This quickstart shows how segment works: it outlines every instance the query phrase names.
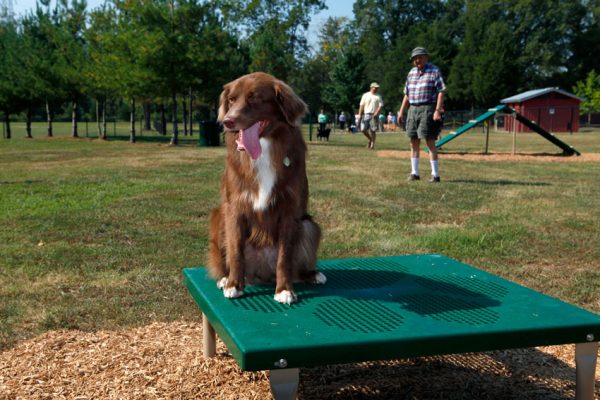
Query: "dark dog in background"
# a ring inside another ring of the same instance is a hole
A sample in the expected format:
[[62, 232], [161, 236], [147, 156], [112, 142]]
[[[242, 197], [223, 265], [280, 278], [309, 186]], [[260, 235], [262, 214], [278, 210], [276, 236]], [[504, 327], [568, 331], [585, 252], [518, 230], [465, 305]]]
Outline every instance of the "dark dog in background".
[[319, 127], [317, 130], [317, 140], [320, 140], [325, 139], [328, 141], [329, 141], [329, 137], [331, 132], [331, 128], [323, 128]]
[[287, 84], [265, 73], [253, 73], [239, 78], [225, 85], [220, 97], [219, 119], [226, 129], [226, 164], [221, 183], [221, 205], [212, 212], [210, 219], [209, 266], [211, 274], [227, 298], [243, 296], [245, 284], [276, 282], [275, 301], [288, 304], [297, 301], [292, 282], [325, 283], [326, 277], [316, 270], [317, 252], [322, 231], [307, 213], [309, 191], [305, 165], [306, 145], [300, 130], [299, 121], [306, 111], [306, 105]]

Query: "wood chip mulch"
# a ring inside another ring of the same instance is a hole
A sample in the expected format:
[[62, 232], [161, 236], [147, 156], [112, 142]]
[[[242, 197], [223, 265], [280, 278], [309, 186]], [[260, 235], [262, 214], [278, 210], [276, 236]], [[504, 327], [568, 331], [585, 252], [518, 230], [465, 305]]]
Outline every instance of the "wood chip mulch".
[[[12, 348], [0, 353], [0, 399], [271, 399], [267, 372], [242, 372], [219, 340], [217, 347], [217, 356], [211, 359], [202, 358], [202, 330], [200, 324], [187, 322], [153, 324], [128, 330], [91, 332], [71, 331], [53, 331], [23, 342]], [[515, 350], [338, 365], [300, 370], [299, 399], [573, 399], [575, 387], [574, 345]], [[596, 396], [600, 399], [600, 366], [596, 371]]]

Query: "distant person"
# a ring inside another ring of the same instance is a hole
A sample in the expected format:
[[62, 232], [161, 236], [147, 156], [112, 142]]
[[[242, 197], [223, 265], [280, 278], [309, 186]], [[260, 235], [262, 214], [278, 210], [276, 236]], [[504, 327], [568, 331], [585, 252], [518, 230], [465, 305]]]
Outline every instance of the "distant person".
[[411, 156], [411, 173], [408, 178], [409, 181], [420, 180], [419, 169], [420, 145], [421, 139], [425, 139], [430, 152], [430, 160], [432, 172], [432, 176], [429, 182], [433, 183], [440, 182], [438, 155], [435, 143], [440, 131], [440, 125], [444, 111], [444, 92], [446, 88], [439, 68], [433, 64], [429, 63], [429, 55], [426, 49], [422, 47], [417, 47], [412, 50], [411, 59], [414, 66], [408, 74], [404, 89], [404, 97], [398, 115], [399, 122], [403, 122], [406, 109], [408, 108], [408, 115], [406, 119], [406, 135], [410, 138]]
[[379, 127], [379, 131], [383, 132], [384, 130], [385, 116], [383, 112], [381, 113], [379, 113], [378, 117]]
[[319, 130], [322, 131], [325, 129], [328, 121], [327, 115], [325, 114], [323, 109], [322, 108], [320, 112], [318, 115]]
[[370, 84], [370, 89], [368, 92], [364, 93], [361, 99], [357, 116], [357, 129], [360, 129], [369, 141], [367, 147], [370, 149], [374, 149], [375, 143], [378, 120], [376, 116], [378, 115], [381, 110], [383, 103], [381, 96], [377, 94], [379, 86], [376, 82]]
[[342, 111], [339, 116], [338, 119], [340, 130], [342, 130], [342, 132], [345, 128], [346, 122], [346, 116], [344, 112]]
[[392, 112], [389, 112], [389, 113], [387, 117], [387, 121], [388, 125], [390, 125], [394, 124], [394, 116]]

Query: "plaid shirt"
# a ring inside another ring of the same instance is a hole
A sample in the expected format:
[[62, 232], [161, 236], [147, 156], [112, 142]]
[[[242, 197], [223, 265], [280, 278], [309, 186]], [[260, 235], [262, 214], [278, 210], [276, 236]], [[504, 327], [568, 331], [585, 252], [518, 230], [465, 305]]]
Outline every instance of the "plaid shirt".
[[435, 104], [437, 100], [437, 94], [444, 91], [446, 87], [443, 80], [441, 72], [438, 67], [430, 63], [427, 63], [423, 71], [419, 71], [418, 68], [414, 67], [409, 72], [404, 89], [404, 94], [408, 96], [410, 105]]

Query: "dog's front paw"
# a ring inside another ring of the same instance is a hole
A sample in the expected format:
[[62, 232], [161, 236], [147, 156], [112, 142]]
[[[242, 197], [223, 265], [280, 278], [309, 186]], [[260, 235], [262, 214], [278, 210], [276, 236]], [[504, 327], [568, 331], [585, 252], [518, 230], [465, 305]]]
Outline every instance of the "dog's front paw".
[[297, 295], [292, 291], [284, 290], [274, 295], [274, 299], [278, 302], [284, 304], [291, 304], [297, 301]]
[[317, 272], [314, 277], [314, 283], [317, 284], [324, 284], [327, 282], [327, 278], [323, 273], [319, 272]]
[[223, 289], [223, 293], [226, 298], [236, 298], [241, 297], [244, 293], [244, 291], [243, 290], [239, 290], [234, 286], [235, 287], [225, 288]]
[[217, 287], [222, 290], [226, 287], [228, 280], [228, 278], [226, 277], [222, 277], [217, 283]]

